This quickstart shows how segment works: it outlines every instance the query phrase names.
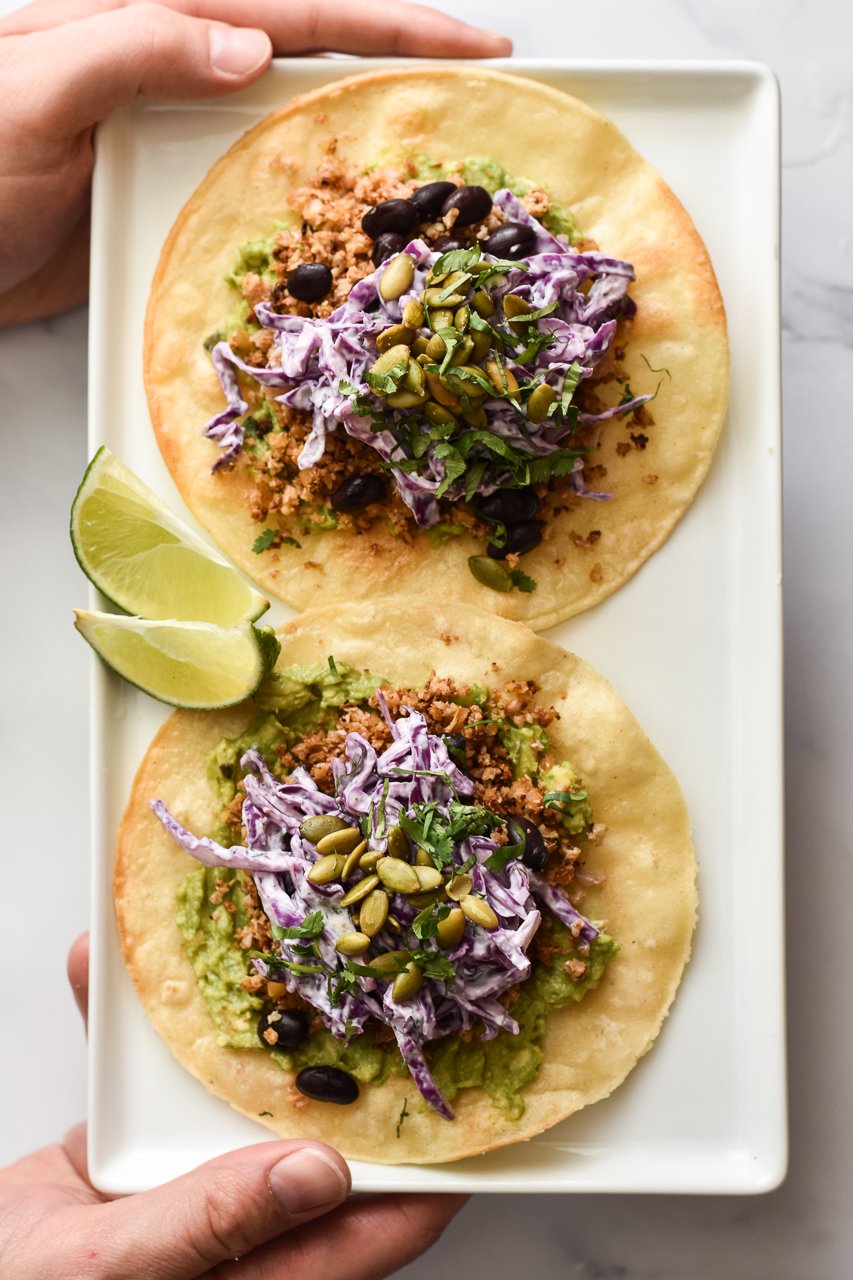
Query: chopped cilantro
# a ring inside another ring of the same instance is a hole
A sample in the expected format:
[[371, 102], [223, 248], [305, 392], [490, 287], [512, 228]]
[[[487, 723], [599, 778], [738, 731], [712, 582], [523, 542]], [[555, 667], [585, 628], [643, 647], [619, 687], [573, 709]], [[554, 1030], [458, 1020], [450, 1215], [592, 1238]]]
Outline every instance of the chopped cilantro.
[[537, 585], [536, 581], [527, 575], [521, 570], [517, 568], [509, 571], [509, 575], [515, 587], [520, 591], [524, 593], [530, 593], [534, 591]]
[[267, 1110], [260, 1111], [262, 1112], [257, 1113], [259, 1118], [266, 1117], [273, 1118], [273, 1113]]
[[401, 1135], [401, 1129], [404, 1121], [408, 1114], [407, 1105], [407, 1098], [406, 1096], [397, 1122], [396, 1129], [396, 1136], [398, 1140]]
[[276, 940], [293, 939], [312, 939], [318, 937], [323, 931], [324, 925], [323, 914], [318, 910], [309, 913], [299, 925], [284, 927], [271, 922], [271, 933]]
[[277, 536], [277, 529], [266, 528], [255, 540], [252, 547], [254, 554], [259, 554], [271, 547]]

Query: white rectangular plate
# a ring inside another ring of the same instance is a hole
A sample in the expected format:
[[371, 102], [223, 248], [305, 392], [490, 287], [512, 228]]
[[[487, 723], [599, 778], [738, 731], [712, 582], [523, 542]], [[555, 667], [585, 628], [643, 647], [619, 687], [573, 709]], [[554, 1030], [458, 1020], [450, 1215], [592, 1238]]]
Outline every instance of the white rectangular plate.
[[[742, 63], [665, 64], [516, 61], [503, 66], [574, 93], [614, 120], [681, 198], [708, 244], [728, 309], [733, 359], [730, 417], [709, 478], [672, 538], [625, 588], [595, 610], [554, 630], [549, 636], [587, 658], [612, 681], [675, 770], [687, 796], [700, 864], [701, 917], [693, 958], [661, 1039], [614, 1096], [524, 1144], [448, 1166], [352, 1165], [358, 1190], [757, 1192], [773, 1188], [785, 1174], [786, 1158], [782, 913], [781, 618], [778, 231], [778, 99], [774, 78], [764, 66]], [[139, 104], [112, 118], [99, 134], [94, 208], [90, 348], [90, 438], [92, 450], [105, 442], [180, 512], [185, 509], [159, 456], [146, 413], [141, 364], [144, 307], [159, 250], [179, 209], [212, 164], [245, 129], [298, 92], [386, 62], [316, 59], [281, 61], [259, 84], [238, 97], [207, 103]], [[96, 1185], [115, 1193], [143, 1189], [236, 1146], [270, 1134], [213, 1097], [175, 1062], [141, 1011], [122, 962], [112, 907], [111, 878], [115, 834], [135, 770], [165, 710], [93, 665], [92, 799], [94, 830], [89, 1168]]]

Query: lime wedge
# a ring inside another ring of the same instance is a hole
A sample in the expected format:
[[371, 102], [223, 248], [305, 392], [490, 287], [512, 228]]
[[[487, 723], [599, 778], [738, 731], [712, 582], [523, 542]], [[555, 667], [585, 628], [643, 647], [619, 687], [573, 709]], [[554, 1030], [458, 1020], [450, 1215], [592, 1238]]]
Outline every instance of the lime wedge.
[[172, 705], [199, 710], [215, 709], [236, 704], [253, 694], [274, 665], [281, 646], [271, 630], [246, 623], [228, 629], [201, 622], [170, 622], [75, 610], [75, 626], [106, 663], [122, 677], [155, 698]]
[[268, 609], [268, 601], [249, 585], [231, 565], [169, 511], [156, 495], [105, 447], [100, 448], [91, 461], [76, 496], [71, 511], [71, 539], [79, 565], [102, 594], [124, 611], [147, 618], [202, 621], [229, 628], [258, 618]]

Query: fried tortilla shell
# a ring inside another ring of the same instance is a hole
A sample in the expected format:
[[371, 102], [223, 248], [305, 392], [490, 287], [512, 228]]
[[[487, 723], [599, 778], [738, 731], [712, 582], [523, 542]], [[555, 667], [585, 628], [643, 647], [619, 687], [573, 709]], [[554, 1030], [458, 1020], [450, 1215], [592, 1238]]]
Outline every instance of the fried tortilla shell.
[[[482, 68], [445, 67], [381, 72], [346, 80], [295, 100], [248, 133], [218, 162], [184, 208], [164, 248], [154, 280], [146, 323], [145, 378], [150, 410], [161, 452], [189, 507], [226, 553], [266, 591], [300, 609], [316, 602], [373, 598], [378, 591], [419, 592], [425, 567], [440, 576], [448, 598], [484, 608], [541, 630], [588, 608], [617, 590], [662, 543], [690, 504], [709, 467], [723, 421], [728, 393], [728, 351], [723, 304], [707, 251], [690, 218], [661, 176], [637, 154], [613, 124], [579, 101], [546, 85]], [[243, 241], [267, 235], [288, 216], [288, 196], [315, 176], [333, 137], [339, 157], [365, 167], [423, 153], [438, 161], [458, 161], [476, 154], [490, 155], [512, 173], [544, 186], [575, 214], [579, 234], [595, 241], [604, 253], [631, 261], [638, 277], [630, 292], [639, 310], [617, 333], [616, 345], [625, 349], [620, 371], [636, 394], [660, 390], [649, 408], [653, 424], [642, 428], [627, 419], [605, 422], [592, 487], [612, 493], [608, 501], [568, 498], [547, 520], [542, 544], [523, 557], [521, 568], [538, 583], [533, 593], [491, 591], [472, 577], [467, 558], [483, 552], [483, 540], [463, 533], [436, 547], [424, 531], [408, 543], [377, 521], [367, 534], [341, 530], [300, 535], [301, 549], [289, 545], [254, 554], [252, 544], [262, 528], [250, 515], [251, 481], [245, 459], [230, 471], [210, 472], [219, 450], [200, 430], [225, 402], [202, 341], [233, 311], [234, 293], [224, 280]]]
[[[651, 1046], [670, 1007], [690, 951], [696, 912], [695, 865], [687, 813], [676, 779], [611, 686], [585, 662], [536, 636], [527, 627], [465, 607], [427, 608], [392, 599], [384, 603], [312, 610], [282, 627], [283, 665], [324, 662], [328, 654], [401, 686], [425, 683], [431, 671], [495, 687], [511, 679], [537, 681], [537, 700], [560, 711], [549, 732], [555, 758], [570, 760], [590, 793], [596, 820], [608, 826], [602, 842], [585, 848], [585, 870], [603, 881], [588, 888], [582, 909], [589, 918], [602, 921], [621, 946], [596, 989], [548, 1016], [542, 1070], [524, 1091], [525, 1113], [512, 1122], [480, 1088], [462, 1090], [455, 1099], [456, 1119], [449, 1123], [422, 1103], [411, 1080], [393, 1077], [379, 1086], [363, 1085], [357, 1103], [344, 1107], [308, 1100], [293, 1088], [293, 1078], [262, 1052], [221, 1047], [183, 946], [176, 920], [175, 892], [195, 863], [174, 844], [148, 806], [157, 796], [197, 835], [211, 832], [219, 814], [206, 774], [207, 755], [223, 736], [238, 736], [253, 717], [252, 705], [217, 713], [175, 712], [162, 727], [141, 766], [119, 834], [115, 882], [117, 912], [126, 963], [146, 1012], [177, 1058], [212, 1091], [252, 1118], [271, 1111], [263, 1123], [280, 1135], [316, 1138], [332, 1143], [347, 1156], [384, 1163], [452, 1161], [529, 1138], [612, 1092]], [[396, 1130], [404, 1099], [409, 1099], [406, 1123]]]

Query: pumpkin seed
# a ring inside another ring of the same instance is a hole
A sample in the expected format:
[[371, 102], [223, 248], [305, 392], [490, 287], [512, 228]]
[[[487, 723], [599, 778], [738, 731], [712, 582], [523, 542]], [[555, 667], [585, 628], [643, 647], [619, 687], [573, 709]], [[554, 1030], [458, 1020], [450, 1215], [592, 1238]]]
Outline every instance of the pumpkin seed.
[[348, 907], [366, 898], [379, 884], [379, 879], [377, 875], [373, 874], [367, 876], [358, 882], [340, 899], [339, 906]]
[[472, 359], [474, 363], [478, 363], [485, 359], [491, 349], [492, 343], [490, 335], [484, 332], [476, 330], [471, 330], [469, 334], [473, 344]]
[[445, 307], [430, 311], [428, 325], [434, 332], [441, 329], [452, 327], [453, 315], [453, 310]]
[[468, 305], [461, 305], [454, 314], [454, 327], [462, 333], [466, 328], [469, 321], [470, 312]]
[[461, 942], [465, 928], [465, 913], [457, 907], [450, 910], [449, 914], [437, 923], [436, 937], [439, 947], [446, 950], [453, 949]]
[[401, 390], [390, 394], [385, 398], [389, 406], [395, 409], [408, 409], [417, 407], [423, 404], [426, 398], [426, 393], [420, 394], [405, 390]]
[[361, 932], [371, 938], [382, 929], [388, 916], [389, 900], [384, 890], [376, 888], [362, 902], [359, 911], [359, 925]]
[[274, 981], [268, 981], [266, 985], [267, 994], [270, 999], [275, 1000], [283, 998], [287, 993], [287, 988], [285, 983]]
[[367, 840], [362, 840], [351, 853], [347, 856], [342, 869], [341, 879], [346, 882], [352, 875], [360, 863], [361, 858], [367, 849]]
[[463, 410], [462, 417], [467, 424], [478, 429], [486, 429], [488, 422], [487, 416], [484, 407], [481, 405], [467, 410]]
[[414, 339], [415, 335], [412, 327], [408, 327], [402, 323], [392, 326], [378, 334], [376, 338], [376, 346], [382, 354], [394, 346], [402, 344], [410, 346]]
[[429, 308], [446, 309], [455, 309], [466, 300], [466, 293], [452, 292], [444, 297], [446, 286], [440, 288], [426, 288], [424, 295], [424, 302]]
[[352, 852], [363, 839], [361, 833], [357, 827], [347, 827], [342, 830], [338, 830], [330, 833], [317, 842], [316, 847], [318, 853], [322, 855], [333, 854], [341, 854], [345, 856]]
[[471, 306], [481, 318], [487, 318], [493, 314], [495, 309], [495, 304], [489, 292], [483, 289], [479, 289], [474, 293]]
[[405, 833], [399, 825], [395, 825], [389, 829], [387, 837], [387, 852], [390, 857], [407, 860], [410, 853], [410, 848], [408, 839]]
[[461, 898], [460, 906], [465, 915], [475, 923], [488, 930], [498, 927], [498, 918], [491, 906], [484, 899], [471, 895]]
[[335, 944], [336, 951], [345, 956], [354, 956], [363, 954], [370, 947], [370, 938], [365, 932], [349, 932], [339, 936]]
[[370, 872], [374, 870], [376, 864], [383, 855], [379, 850], [369, 850], [360, 857], [360, 868], [366, 872]]
[[546, 383], [542, 383], [533, 390], [526, 404], [526, 412], [529, 420], [537, 424], [543, 422], [548, 415], [548, 411], [556, 398], [556, 393], [552, 387]]
[[402, 934], [403, 932], [403, 927], [393, 914], [389, 914], [386, 921], [386, 927], [390, 929], [393, 933]]
[[409, 903], [419, 911], [439, 900], [440, 894], [437, 890], [410, 895], [408, 898]]
[[314, 844], [325, 836], [334, 832], [346, 829], [349, 824], [332, 814], [310, 816], [299, 825], [299, 833], [301, 837]]
[[444, 338], [435, 333], [427, 342], [426, 353], [430, 358], [436, 362], [440, 362], [446, 354], [447, 348]]
[[459, 901], [460, 899], [469, 895], [473, 886], [473, 882], [471, 876], [463, 873], [453, 876], [446, 886], [448, 897], [455, 901]]
[[413, 354], [416, 358], [426, 354], [429, 340], [423, 336], [418, 336], [413, 341], [411, 349]]
[[321, 857], [312, 865], [307, 874], [307, 879], [314, 884], [324, 884], [329, 883], [339, 878], [344, 862], [344, 857], [333, 852]]
[[534, 310], [529, 303], [518, 295], [510, 294], [506, 294], [503, 299], [504, 313], [508, 320], [521, 316], [528, 315]]
[[468, 564], [471, 574], [483, 585], [493, 590], [505, 593], [511, 591], [513, 586], [513, 581], [506, 569], [496, 560], [488, 556], [471, 556], [468, 560]]
[[417, 330], [424, 324], [425, 312], [422, 302], [415, 298], [411, 298], [404, 306], [402, 312], [403, 324], [413, 330]]
[[413, 961], [409, 961], [404, 970], [398, 974], [394, 980], [392, 988], [392, 997], [396, 1002], [401, 1003], [413, 998], [420, 990], [423, 984], [423, 973], [419, 966]]
[[471, 338], [466, 336], [462, 340], [451, 355], [450, 364], [453, 368], [466, 365], [473, 352], [474, 344]]
[[461, 402], [458, 396], [448, 388], [438, 375], [427, 371], [425, 375], [428, 389], [433, 399], [443, 406], [458, 410], [461, 406]]
[[420, 887], [420, 883], [413, 867], [400, 859], [387, 857], [380, 860], [377, 864], [376, 871], [383, 884], [393, 892], [404, 894], [417, 893]]
[[433, 401], [428, 401], [424, 406], [424, 413], [428, 420], [434, 425], [454, 425], [457, 420], [454, 414], [446, 407]]
[[401, 381], [401, 389], [404, 389], [414, 394], [425, 395], [425, 378], [423, 368], [415, 360], [410, 359], [405, 373]]
[[485, 362], [485, 371], [497, 395], [501, 396], [518, 397], [519, 384], [513, 373], [505, 366], [499, 366], [495, 360]]
[[397, 299], [410, 288], [414, 278], [414, 272], [415, 266], [413, 258], [408, 254], [402, 253], [391, 261], [382, 276], [379, 283], [379, 294], [386, 301], [392, 301]]
[[[484, 387], [479, 384], [485, 380], [483, 370], [469, 365], [461, 365], [450, 369], [443, 375], [439, 375], [445, 386], [453, 393], [466, 396], [470, 399], [483, 399], [487, 393]], [[473, 376], [467, 377], [458, 376], [460, 373]], [[475, 376], [477, 381], [472, 380]]]
[[378, 375], [389, 374], [397, 368], [406, 369], [411, 354], [410, 349], [406, 344], [396, 344], [380, 355], [371, 368], [371, 372]]
[[441, 887], [443, 880], [441, 872], [433, 866], [417, 865], [414, 868], [421, 890], [427, 892]]
[[430, 867], [434, 865], [431, 855], [424, 849], [418, 847], [415, 857], [415, 866]]
[[389, 978], [401, 971], [409, 959], [409, 952], [404, 950], [394, 950], [384, 952], [371, 959], [370, 967]]

